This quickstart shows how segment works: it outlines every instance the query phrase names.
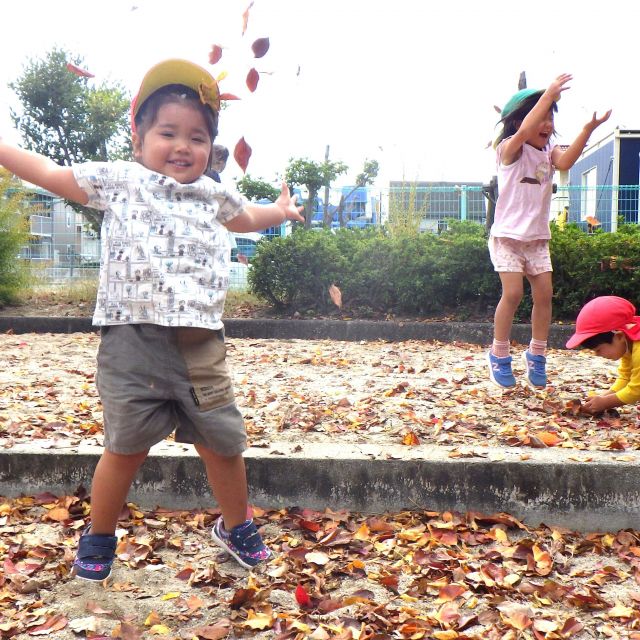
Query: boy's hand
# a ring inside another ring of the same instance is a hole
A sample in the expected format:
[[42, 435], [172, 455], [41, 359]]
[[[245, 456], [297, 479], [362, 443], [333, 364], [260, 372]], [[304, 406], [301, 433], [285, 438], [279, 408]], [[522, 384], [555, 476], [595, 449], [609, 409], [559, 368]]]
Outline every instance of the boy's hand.
[[304, 208], [302, 205], [296, 205], [297, 195], [291, 196], [289, 189], [285, 182], [283, 182], [280, 194], [275, 202], [276, 206], [281, 210], [284, 216], [283, 221], [290, 220], [294, 220], [304, 222], [304, 218], [301, 214]]
[[594, 396], [589, 398], [586, 402], [582, 404], [582, 410], [590, 414], [597, 414], [620, 405], [620, 403], [615, 394], [607, 394], [609, 395]]
[[595, 111], [593, 114], [592, 120], [584, 127], [589, 133], [593, 132], [595, 129], [608, 120], [613, 110], [610, 109], [600, 118], [597, 117], [597, 113]]

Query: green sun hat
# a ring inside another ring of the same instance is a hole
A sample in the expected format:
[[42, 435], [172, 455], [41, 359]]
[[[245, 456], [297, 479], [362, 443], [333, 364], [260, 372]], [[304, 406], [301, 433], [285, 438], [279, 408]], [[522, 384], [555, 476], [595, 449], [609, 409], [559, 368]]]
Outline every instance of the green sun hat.
[[521, 104], [524, 101], [528, 98], [536, 94], [542, 94], [544, 90], [536, 89], [522, 89], [513, 95], [502, 109], [501, 114], [502, 118], [504, 118], [516, 110]]

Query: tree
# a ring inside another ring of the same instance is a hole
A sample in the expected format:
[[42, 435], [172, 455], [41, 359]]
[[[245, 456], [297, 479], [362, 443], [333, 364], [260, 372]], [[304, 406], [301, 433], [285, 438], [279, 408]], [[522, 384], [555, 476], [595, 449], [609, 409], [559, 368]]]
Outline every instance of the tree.
[[267, 199], [274, 203], [281, 191], [269, 183], [258, 179], [253, 179], [248, 173], [236, 183], [239, 192], [251, 201], [258, 201], [262, 199]]
[[[291, 158], [285, 173], [286, 183], [292, 186], [298, 185], [307, 187], [308, 193], [308, 198], [305, 204], [304, 216], [306, 229], [310, 228], [317, 196], [321, 187], [325, 186], [329, 187], [331, 183], [339, 175], [346, 172], [348, 168], [345, 163], [338, 161], [325, 161], [320, 164], [308, 159], [295, 159]], [[330, 228], [331, 219], [324, 215], [323, 225]]]
[[[22, 75], [8, 85], [16, 94], [21, 104], [21, 112], [11, 110], [11, 117], [22, 138], [24, 147], [49, 157], [58, 164], [66, 166], [90, 160], [105, 160], [131, 156], [129, 117], [130, 100], [124, 88], [117, 84], [110, 86], [104, 83], [96, 87], [90, 85], [90, 75], [83, 70], [83, 59], [62, 49], [54, 48], [41, 59], [30, 59], [24, 69]], [[100, 228], [102, 213], [73, 203], [73, 207], [82, 213], [96, 231]]]
[[28, 238], [28, 219], [24, 209], [26, 195], [19, 180], [0, 167], [0, 307], [15, 300], [17, 294], [23, 286], [27, 276], [24, 267], [16, 257]]
[[354, 192], [359, 188], [372, 184], [377, 176], [379, 171], [379, 163], [375, 160], [365, 160], [363, 170], [356, 178], [355, 185], [351, 191], [346, 196], [341, 194], [341, 196], [337, 211], [339, 223], [341, 228], [345, 226], [344, 213], [345, 204]]

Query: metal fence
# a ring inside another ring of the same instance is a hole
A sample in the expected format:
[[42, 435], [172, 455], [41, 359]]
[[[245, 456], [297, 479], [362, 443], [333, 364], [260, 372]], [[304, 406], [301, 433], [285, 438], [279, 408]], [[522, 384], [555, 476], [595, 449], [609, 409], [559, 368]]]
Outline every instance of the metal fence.
[[[486, 226], [491, 209], [488, 197], [494, 190], [483, 184], [449, 185], [433, 185], [425, 183], [395, 183], [390, 188], [382, 190], [370, 188], [366, 198], [361, 197], [358, 202], [344, 207], [342, 223], [348, 228], [384, 225], [394, 221], [394, 216], [412, 216], [420, 231], [437, 233], [446, 228], [449, 220], [471, 220]], [[21, 257], [28, 261], [37, 275], [49, 282], [67, 282], [75, 280], [97, 279], [100, 250], [100, 240], [78, 213], [67, 207], [61, 199], [39, 193], [35, 201], [36, 212], [30, 216], [30, 241], [21, 252]], [[576, 223], [588, 233], [599, 228], [605, 231], [615, 231], [620, 223], [638, 224], [639, 220], [639, 186], [618, 186], [601, 185], [593, 187], [557, 186], [552, 197], [550, 217], [554, 220]], [[242, 239], [232, 253], [230, 284], [231, 289], [245, 289], [252, 256], [255, 252], [255, 241]], [[267, 237], [286, 235], [292, 230], [290, 225], [267, 229], [263, 234]], [[330, 223], [333, 228], [340, 227], [337, 217]], [[323, 219], [319, 211], [314, 213], [314, 220]]]

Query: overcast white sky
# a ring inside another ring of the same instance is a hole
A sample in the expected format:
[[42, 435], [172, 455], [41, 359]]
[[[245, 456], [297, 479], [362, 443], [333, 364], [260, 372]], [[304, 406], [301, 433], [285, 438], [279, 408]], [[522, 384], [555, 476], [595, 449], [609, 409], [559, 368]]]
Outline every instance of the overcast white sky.
[[[55, 45], [80, 55], [97, 80], [121, 81], [133, 96], [146, 69], [168, 57], [184, 57], [211, 69], [213, 74], [230, 71], [221, 88], [244, 98], [221, 113], [219, 142], [232, 149], [241, 135], [254, 149], [247, 173], [270, 181], [283, 172], [290, 157], [305, 157], [322, 162], [328, 144], [331, 159], [345, 161], [351, 169], [341, 182], [351, 184], [367, 158], [379, 160], [381, 187], [393, 180], [486, 181], [493, 173], [493, 152], [485, 147], [493, 137], [498, 116], [492, 105], [502, 106], [516, 89], [520, 71], [526, 70], [529, 87], [543, 88], [562, 71], [575, 75], [570, 90], [563, 94], [556, 120], [560, 142], [569, 142], [594, 112], [614, 108], [612, 117], [594, 137], [600, 138], [617, 127], [640, 128], [640, 92], [637, 72], [640, 31], [640, 1], [618, 0], [594, 3], [590, 0], [571, 0], [516, 3], [511, 0], [447, 0], [443, 2], [420, 0], [254, 0], [247, 33], [241, 38], [242, 13], [250, 0], [110, 0], [104, 3], [93, 0], [18, 0], [0, 5], [0, 134], [19, 143], [9, 118], [9, 106], [18, 106], [6, 84], [17, 77], [29, 58], [40, 58]], [[249, 46], [255, 38], [269, 36], [272, 49], [261, 60], [252, 59]], [[263, 73], [257, 91], [250, 95], [243, 82], [251, 64]], [[227, 47], [220, 63], [210, 68], [207, 54], [215, 42]], [[240, 177], [241, 171], [231, 159], [223, 177]]]

